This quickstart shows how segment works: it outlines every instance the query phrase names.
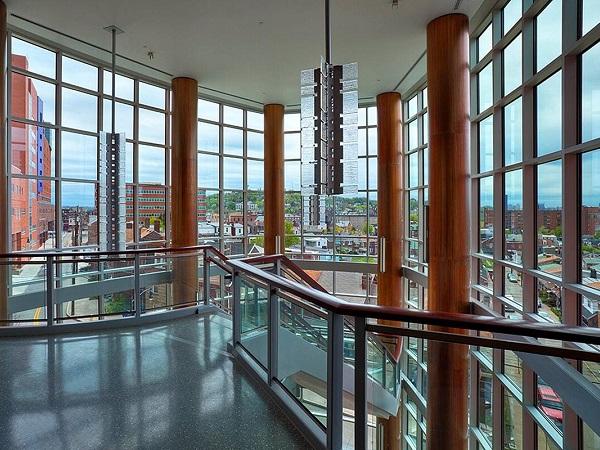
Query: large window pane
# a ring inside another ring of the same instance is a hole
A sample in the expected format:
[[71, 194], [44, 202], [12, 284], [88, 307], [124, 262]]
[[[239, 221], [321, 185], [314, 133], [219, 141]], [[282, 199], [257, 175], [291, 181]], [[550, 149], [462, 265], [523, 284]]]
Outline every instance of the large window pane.
[[225, 127], [223, 129], [223, 145], [224, 153], [229, 154], [243, 156], [243, 131], [240, 129]]
[[563, 410], [564, 408], [562, 400], [553, 388], [540, 377], [538, 376], [537, 388], [538, 408], [559, 430], [562, 430], [563, 418]]
[[255, 160], [247, 160], [247, 189], [252, 190], [264, 190], [264, 162]]
[[198, 185], [201, 187], [219, 189], [219, 155], [209, 155], [200, 153], [198, 156]]
[[522, 264], [523, 230], [523, 200], [522, 169], [505, 173], [505, 192], [504, 219], [505, 241], [504, 258], [518, 264]]
[[409, 145], [408, 148], [410, 150], [418, 147], [419, 144], [418, 139], [418, 135], [419, 131], [418, 126], [418, 120], [416, 119], [409, 123], [408, 127], [409, 131], [408, 140]]
[[377, 134], [377, 128], [369, 128], [367, 132], [368, 132], [368, 150], [369, 156], [376, 156], [377, 154], [377, 147], [378, 143]]
[[582, 116], [582, 140], [583, 142], [600, 137], [600, 44], [597, 44], [582, 55], [582, 92], [581, 96]]
[[243, 110], [238, 108], [232, 107], [225, 105], [223, 108], [223, 122], [230, 125], [243, 126]]
[[493, 170], [493, 115], [490, 115], [479, 123], [479, 172], [481, 173]]
[[139, 141], [161, 144], [165, 144], [165, 115], [166, 114], [142, 108], [139, 108]]
[[520, 33], [504, 50], [503, 66], [504, 72], [504, 95], [508, 94], [521, 85], [522, 81], [522, 38]]
[[96, 67], [68, 57], [64, 56], [62, 58], [62, 80], [63, 82], [75, 85], [92, 90], [97, 91], [98, 89], [98, 68]]
[[503, 450], [514, 450], [523, 448], [522, 441], [522, 418], [523, 410], [521, 404], [504, 388], [504, 445]]
[[515, 164], [522, 161], [522, 99], [520, 97], [504, 107], [504, 161], [505, 165]]
[[418, 163], [418, 151], [409, 155], [409, 188], [413, 188], [419, 186]]
[[284, 169], [285, 191], [300, 191], [300, 161], [286, 161], [284, 164]]
[[300, 159], [301, 155], [300, 144], [300, 133], [288, 133], [284, 135], [284, 159]]
[[55, 78], [56, 64], [56, 53], [15, 37], [11, 37], [12, 65], [19, 68], [51, 78]]
[[223, 159], [223, 178], [224, 176], [223, 184], [224, 189], [243, 189], [243, 160], [239, 158], [231, 158], [227, 157]]
[[298, 113], [286, 113], [288, 114], [284, 114], [284, 131], [299, 131], [300, 129], [300, 114]]
[[[115, 131], [118, 133], [125, 133], [127, 139], [133, 139], [134, 135], [133, 128], [133, 122], [134, 110], [133, 106], [124, 103], [116, 102], [115, 105], [115, 116], [116, 122]], [[105, 99], [103, 102], [103, 131], [111, 132], [112, 128], [112, 100]]]
[[16, 118], [24, 118], [40, 122], [54, 123], [55, 119], [55, 85], [33, 78], [13, 73], [11, 81], [11, 115]]
[[216, 153], [219, 152], [219, 131], [220, 127], [217, 125], [201, 122], [199, 122], [198, 127], [198, 149], [203, 151], [214, 152]]
[[493, 221], [494, 217], [493, 200], [493, 177], [480, 178], [480, 252], [486, 254], [493, 255], [494, 243], [494, 230]]
[[368, 158], [368, 168], [369, 172], [368, 177], [369, 178], [368, 183], [368, 189], [372, 190], [376, 190], [377, 188], [377, 175], [378, 177], [377, 168], [377, 158], [373, 157], [369, 157], [371, 158]]
[[506, 5], [503, 10], [503, 33], [506, 34], [518, 21], [521, 17], [522, 13], [522, 0], [510, 0]]
[[89, 180], [93, 180], [97, 179], [98, 144], [97, 137], [62, 131], [61, 136], [61, 165], [62, 177], [67, 178], [76, 178]]
[[562, 245], [562, 160], [558, 160], [538, 166], [537, 207], [538, 205], [537, 216], [538, 244], [537, 243], [538, 265], [539, 269], [557, 276], [561, 276], [562, 266], [561, 250]]
[[164, 239], [165, 235], [166, 205], [166, 193], [164, 188], [159, 186], [140, 184], [138, 188], [138, 213], [139, 221], [138, 225], [139, 239], [141, 242], [146, 241], [155, 241]]
[[480, 363], [479, 386], [479, 390], [478, 395], [479, 399], [478, 404], [478, 415], [479, 419], [478, 424], [479, 428], [491, 443], [493, 426], [492, 419], [492, 373]]
[[198, 103], [198, 118], [203, 119], [219, 122], [219, 104], [205, 100], [199, 98]]
[[[115, 77], [115, 97], [133, 101], [134, 99], [134, 80], [130, 78], [121, 75], [117, 73]], [[112, 72], [104, 70], [103, 75], [103, 91], [105, 95], [112, 96]]]
[[[600, 176], [600, 150], [596, 150], [582, 155], [582, 187], [581, 233], [582, 269], [582, 283], [600, 290]], [[586, 303], [584, 299], [584, 309], [589, 309], [591, 317], [597, 309], [597, 303], [590, 300]]]
[[62, 87], [62, 125], [66, 127], [78, 129], [93, 132], [97, 132], [97, 97], [93, 95], [88, 94]]
[[492, 24], [490, 24], [481, 34], [477, 39], [478, 61], [482, 59], [491, 51], [492, 47], [492, 41], [493, 37], [492, 30]]
[[549, 63], [560, 55], [562, 50], [562, 0], [554, 0], [536, 17], [536, 66], [538, 71], [545, 67]]
[[164, 88], [142, 82], [139, 82], [139, 102], [146, 105], [151, 106], [156, 108], [165, 109], [165, 96], [166, 92]]
[[55, 146], [54, 141], [54, 130], [13, 121], [11, 124], [11, 167], [10, 172], [13, 174], [46, 177], [54, 176], [54, 150]]
[[536, 105], [537, 109], [536, 122], [537, 150], [537, 155], [539, 156], [560, 150], [562, 142], [562, 97], [561, 93], [562, 73], [559, 71], [536, 87]]
[[479, 106], [479, 111], [480, 113], [493, 105], [493, 79], [492, 62], [484, 68], [479, 72], [478, 77]]
[[583, 8], [582, 15], [582, 34], [586, 34], [588, 32], [600, 22], [600, 3], [596, 0], [582, 0], [582, 7]]
[[161, 147], [148, 146], [144, 145], [140, 145], [138, 163], [139, 171], [138, 178], [140, 183], [146, 183], [165, 184], [165, 149]]
[[[54, 182], [48, 180], [11, 177], [10, 181], [11, 195], [10, 213], [11, 217], [11, 251], [32, 250], [56, 247], [56, 238], [60, 239], [60, 227], [57, 232], [55, 216], [55, 201]], [[58, 231], [59, 235], [55, 236]]]
[[251, 111], [247, 111], [247, 128], [252, 129], [258, 130], [262, 131], [264, 128], [264, 118], [262, 113], [255, 112]]
[[247, 132], [247, 156], [254, 158], [264, 158], [264, 139], [262, 133]]
[[62, 238], [63, 246], [68, 247], [87, 245], [98, 244], [98, 231], [97, 200], [96, 195], [98, 186], [94, 183], [62, 182], [61, 185], [62, 209]]

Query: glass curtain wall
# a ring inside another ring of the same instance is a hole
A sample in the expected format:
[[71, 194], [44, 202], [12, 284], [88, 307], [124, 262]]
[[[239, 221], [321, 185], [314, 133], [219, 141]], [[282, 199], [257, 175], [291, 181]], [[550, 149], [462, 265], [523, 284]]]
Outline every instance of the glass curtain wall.
[[211, 101], [200, 98], [198, 102], [198, 229], [200, 244], [209, 244], [221, 249], [227, 256], [256, 255], [264, 253], [264, 143], [263, 132], [264, 122], [263, 113]]
[[[600, 173], [600, 110], [598, 106], [600, 86], [600, 3], [593, 0], [512, 0], [497, 2], [490, 14], [476, 29], [471, 41], [472, 190], [473, 220], [472, 297], [496, 314], [509, 318], [598, 327], [598, 303], [600, 299], [600, 232], [600, 185], [595, 174]], [[512, 351], [473, 349], [471, 373], [478, 374], [479, 386], [471, 410], [472, 437], [484, 448], [514, 449], [533, 444], [537, 449], [568, 448], [567, 442], [575, 442], [582, 449], [600, 448], [600, 440], [576, 415], [561, 398], [556, 388], [530, 369]], [[577, 368], [591, 381], [599, 386], [598, 364], [584, 363]]]
[[359, 193], [324, 197], [326, 208], [325, 227], [310, 227], [302, 225], [301, 168], [300, 115], [296, 113], [286, 113], [284, 119], [285, 195], [285, 248], [288, 256], [298, 259], [333, 262], [330, 266], [333, 270], [311, 270], [311, 275], [329, 291], [346, 300], [356, 302], [376, 302], [376, 278], [372, 269], [368, 273], [344, 263], [375, 264], [377, 259], [377, 116], [376, 107], [360, 107], [359, 115]]
[[[111, 73], [105, 69], [64, 52], [11, 34], [9, 38], [8, 84], [9, 88], [8, 117], [10, 122], [8, 139], [9, 145], [10, 222], [11, 250], [16, 251], [85, 248], [96, 249], [99, 242], [99, 163], [99, 131], [111, 131]], [[169, 109], [169, 89], [121, 74], [116, 74], [116, 131], [126, 134], [126, 240], [128, 245], [161, 245], [168, 240], [168, 211]]]
[[[408, 308], [427, 309], [427, 286], [420, 283], [422, 276], [414, 277], [415, 271], [427, 276], [427, 224], [428, 202], [428, 136], [427, 87], [421, 87], [406, 96], [407, 100], [403, 102], [404, 165], [405, 169], [405, 239], [404, 264], [405, 268], [404, 287], [404, 303]], [[402, 408], [403, 423], [407, 432], [403, 432], [402, 445], [404, 449], [426, 449], [427, 362], [427, 341], [414, 338], [407, 338], [407, 344], [404, 350], [401, 361], [406, 383], [403, 383]]]

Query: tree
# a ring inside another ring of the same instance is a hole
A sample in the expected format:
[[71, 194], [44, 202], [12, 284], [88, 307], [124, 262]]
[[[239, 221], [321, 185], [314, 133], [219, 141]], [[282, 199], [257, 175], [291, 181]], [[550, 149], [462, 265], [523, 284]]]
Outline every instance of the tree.
[[365, 222], [362, 227], [362, 231], [363, 235], [373, 235], [375, 234], [375, 230], [374, 226]]
[[286, 220], [284, 225], [285, 229], [285, 247], [287, 248], [296, 245], [300, 244], [300, 237], [295, 235], [294, 234], [294, 227], [292, 222]]

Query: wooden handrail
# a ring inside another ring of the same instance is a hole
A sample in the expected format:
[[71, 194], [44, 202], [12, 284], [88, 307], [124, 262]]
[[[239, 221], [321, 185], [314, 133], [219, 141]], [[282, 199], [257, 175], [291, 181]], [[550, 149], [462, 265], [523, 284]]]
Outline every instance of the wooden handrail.
[[119, 251], [92, 251], [94, 252], [80, 251], [50, 252], [16, 252], [0, 254], [0, 259], [33, 258], [31, 257], [42, 258], [52, 257], [97, 256], [135, 255], [151, 254], [160, 253], [175, 253], [196, 252], [200, 250], [209, 250], [213, 252], [223, 259], [227, 259], [227, 257], [211, 245], [201, 245], [197, 246], [177, 247], [167, 247], [163, 248], [159, 247], [148, 249], [130, 249]]
[[600, 329], [584, 327], [573, 327], [548, 323], [540, 323], [523, 320], [503, 319], [486, 316], [477, 316], [469, 314], [451, 313], [443, 313], [392, 307], [352, 303], [338, 299], [332, 295], [314, 290], [310, 288], [273, 275], [256, 268], [240, 260], [229, 260], [228, 264], [238, 271], [247, 273], [276, 288], [284, 290], [337, 314], [374, 319], [402, 322], [406, 322], [443, 327], [512, 335], [533, 337], [582, 343], [594, 345], [600, 345]]

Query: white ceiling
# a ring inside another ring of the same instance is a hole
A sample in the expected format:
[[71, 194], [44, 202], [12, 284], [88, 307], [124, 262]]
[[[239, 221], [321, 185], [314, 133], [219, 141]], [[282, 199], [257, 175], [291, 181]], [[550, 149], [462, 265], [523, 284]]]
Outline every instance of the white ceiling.
[[[299, 95], [299, 73], [301, 69], [317, 66], [324, 51], [324, 0], [6, 0], [8, 12], [104, 48], [110, 49], [110, 35], [102, 28], [114, 24], [126, 31], [118, 39], [118, 53], [176, 76], [188, 76], [196, 78], [201, 86], [265, 103], [274, 102], [289, 105], [297, 104]], [[333, 59], [335, 63], [359, 62], [360, 98], [370, 98], [381, 92], [393, 90], [426, 49], [426, 24], [434, 18], [454, 11], [457, 0], [399, 0], [399, 6], [393, 9], [391, 0], [332, 0]], [[483, 0], [462, 0], [458, 11], [473, 15]], [[148, 60], [147, 51], [154, 51], [154, 60]]]

